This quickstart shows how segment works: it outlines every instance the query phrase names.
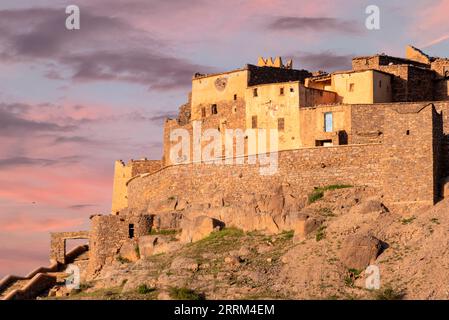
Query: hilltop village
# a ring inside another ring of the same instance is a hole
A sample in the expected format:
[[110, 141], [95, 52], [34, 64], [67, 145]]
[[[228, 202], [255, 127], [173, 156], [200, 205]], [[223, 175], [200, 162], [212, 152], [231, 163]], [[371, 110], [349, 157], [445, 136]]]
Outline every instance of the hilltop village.
[[[351, 70], [330, 73], [294, 69], [292, 61], [284, 63], [281, 58], [259, 58], [257, 64], [218, 74], [195, 74], [192, 79], [192, 89], [185, 104], [181, 106], [177, 119], [165, 119], [162, 158], [157, 160], [146, 159], [115, 162], [111, 214], [92, 215], [90, 231], [52, 233], [51, 238], [51, 267], [29, 275], [28, 281], [40, 274], [40, 279], [26, 288], [11, 290], [13, 284], [25, 280], [11, 277], [0, 284], [4, 297], [13, 298], [31, 297], [39, 289], [54, 285], [57, 280], [50, 274], [73, 262], [80, 268], [83, 281], [98, 279], [116, 260], [137, 261], [158, 253], [175, 252], [182, 245], [199, 241], [222, 229], [234, 228], [242, 231], [278, 235], [284, 232], [293, 232], [296, 241], [305, 241], [311, 234], [323, 229], [323, 221], [304, 211], [314, 200], [314, 195], [319, 198], [328, 191], [352, 188], [368, 191], [380, 201], [373, 211], [392, 212], [399, 215], [410, 216], [433, 208], [449, 194], [449, 59], [429, 56], [415, 47], [407, 46], [404, 58], [380, 54], [353, 58]], [[267, 152], [262, 146], [266, 138], [263, 129], [277, 131], [276, 172], [262, 175], [260, 169], [267, 165], [261, 161], [242, 161]], [[206, 147], [209, 141], [200, 138], [207, 129], [214, 129], [223, 135], [221, 153], [214, 155], [213, 161], [203, 159], [195, 150], [196, 145]], [[353, 249], [370, 247], [367, 260], [355, 262], [358, 267], [364, 268], [385, 249], [380, 240], [371, 235], [362, 238]], [[187, 150], [173, 152], [180, 141], [172, 134], [177, 130], [188, 133]], [[72, 239], [88, 239], [89, 244], [66, 253], [66, 242]], [[244, 133], [229, 140], [224, 135], [231, 129]], [[340, 260], [344, 262], [355, 258], [349, 249]], [[255, 132], [255, 140], [251, 138], [247, 132]]]

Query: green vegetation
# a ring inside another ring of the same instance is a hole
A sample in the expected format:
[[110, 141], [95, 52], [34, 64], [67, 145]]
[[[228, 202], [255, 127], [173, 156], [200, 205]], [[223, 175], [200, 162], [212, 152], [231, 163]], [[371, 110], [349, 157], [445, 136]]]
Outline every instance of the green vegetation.
[[137, 291], [140, 294], [146, 294], [154, 292], [157, 289], [149, 287], [145, 284], [142, 284], [138, 286]]
[[343, 185], [335, 184], [337, 185], [332, 185], [321, 187], [315, 187], [313, 192], [310, 195], [309, 193], [308, 200], [309, 204], [313, 203], [320, 199], [324, 196], [324, 192], [327, 191], [335, 190], [339, 189], [348, 188], [354, 187], [351, 185]]
[[100, 289], [93, 291], [89, 292], [78, 290], [79, 291], [75, 291], [67, 298], [72, 299], [78, 299], [85, 298], [96, 299], [101, 300], [99, 299], [114, 300], [119, 299], [121, 292], [123, 288], [122, 286], [118, 286], [116, 287]]
[[163, 230], [150, 230], [148, 234], [151, 235], [174, 235], [178, 233], [179, 233], [179, 231], [175, 229], [165, 229]]
[[377, 300], [401, 300], [403, 299], [405, 294], [402, 290], [398, 290], [394, 289], [391, 287], [387, 287], [387, 288], [374, 291], [374, 298]]
[[429, 220], [431, 221], [431, 222], [438, 225], [440, 224], [439, 220], [437, 218], [433, 218]]
[[417, 217], [413, 216], [409, 218], [405, 218], [401, 220], [401, 222], [404, 226], [405, 225], [412, 223], [416, 218]]
[[132, 262], [128, 259], [126, 258], [125, 258], [120, 255], [116, 258], [117, 261], [123, 264], [128, 263]]
[[292, 230], [288, 230], [290, 231], [284, 231], [278, 236], [282, 237], [280, 238], [284, 240], [289, 240], [293, 238], [294, 236], [294, 231]]
[[325, 238], [326, 234], [325, 229], [326, 231], [326, 226], [323, 225], [319, 227], [316, 234], [316, 240], [317, 242]]
[[183, 287], [179, 288], [177, 287], [174, 287], [170, 288], [169, 294], [172, 299], [179, 300], [205, 300], [205, 298], [204, 294], [195, 292], [194, 290], [187, 288]]
[[345, 285], [349, 287], [354, 287], [355, 280], [357, 280], [360, 276], [363, 270], [353, 269], [352, 268], [347, 270], [347, 274], [344, 279]]
[[320, 208], [318, 211], [319, 214], [325, 217], [334, 217], [335, 215], [331, 209], [327, 207], [323, 207], [325, 208]]

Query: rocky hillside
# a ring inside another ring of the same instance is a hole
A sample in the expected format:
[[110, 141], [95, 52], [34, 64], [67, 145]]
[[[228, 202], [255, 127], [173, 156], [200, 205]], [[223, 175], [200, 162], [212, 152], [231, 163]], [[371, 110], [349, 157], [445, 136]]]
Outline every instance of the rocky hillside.
[[[189, 244], [179, 244], [180, 234], [160, 234], [165, 250], [156, 251], [134, 262], [120, 256], [113, 264], [105, 266], [100, 273], [91, 281], [83, 283], [80, 290], [64, 293], [62, 289], [55, 288], [52, 292], [65, 299], [304, 299], [449, 299], [449, 200], [442, 201], [429, 210], [408, 215], [400, 215], [387, 209], [374, 191], [364, 187], [353, 187], [333, 190], [329, 188], [317, 191], [309, 197], [309, 203], [299, 212], [305, 218], [302, 232], [285, 231], [278, 234], [264, 234], [260, 232], [246, 232], [232, 227], [213, 232], [205, 238]], [[365, 268], [370, 264], [378, 266], [380, 270], [381, 289], [377, 290], [365, 289]]]

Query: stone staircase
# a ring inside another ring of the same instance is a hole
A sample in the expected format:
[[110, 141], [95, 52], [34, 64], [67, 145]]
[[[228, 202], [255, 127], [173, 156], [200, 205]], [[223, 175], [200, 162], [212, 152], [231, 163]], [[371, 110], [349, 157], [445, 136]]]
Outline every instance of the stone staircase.
[[[9, 275], [4, 278], [0, 281], [0, 300], [16, 300], [35, 299], [40, 294], [51, 288], [57, 284], [63, 284], [68, 275], [64, 272], [61, 271], [66, 269], [67, 265], [63, 265], [57, 262], [52, 262], [50, 266], [46, 267], [40, 267], [34, 270], [24, 277], [21, 276]], [[73, 261], [79, 257], [85, 255], [88, 250], [88, 246], [84, 245], [75, 248], [67, 253], [66, 257], [70, 257], [69, 262]]]

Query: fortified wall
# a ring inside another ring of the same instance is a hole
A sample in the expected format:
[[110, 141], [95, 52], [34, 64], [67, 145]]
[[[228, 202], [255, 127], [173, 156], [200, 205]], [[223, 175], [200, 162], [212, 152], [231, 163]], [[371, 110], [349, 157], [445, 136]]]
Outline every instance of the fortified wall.
[[[135, 177], [128, 182], [129, 206], [131, 210], [147, 211], [149, 206], [170, 197], [182, 198], [188, 202], [206, 202], [218, 195], [227, 201], [238, 203], [245, 193], [270, 194], [278, 185], [289, 184], [295, 193], [304, 195], [312, 191], [314, 187], [336, 184], [367, 185], [378, 188], [390, 204], [409, 205], [417, 204], [432, 205], [438, 198], [438, 161], [433, 161], [440, 158], [438, 146], [443, 135], [442, 128], [442, 119], [432, 103], [411, 104], [356, 105], [350, 106], [352, 127], [356, 128], [350, 136], [350, 145], [304, 148], [280, 151], [278, 155], [278, 170], [274, 175], [262, 176], [259, 170], [260, 164], [252, 165], [247, 164], [247, 156], [243, 165], [196, 163], [192, 164], [169, 166], [153, 174]], [[437, 106], [448, 108], [448, 103]]]

